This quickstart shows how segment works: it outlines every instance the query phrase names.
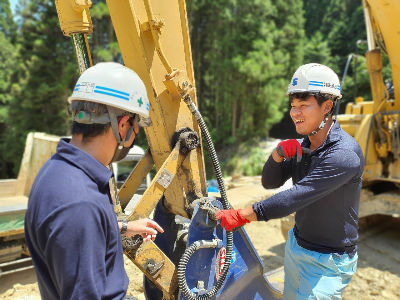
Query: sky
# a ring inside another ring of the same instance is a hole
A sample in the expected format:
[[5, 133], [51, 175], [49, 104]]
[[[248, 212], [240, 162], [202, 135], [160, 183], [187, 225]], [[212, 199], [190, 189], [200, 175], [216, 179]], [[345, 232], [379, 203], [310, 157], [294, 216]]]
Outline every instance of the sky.
[[9, 0], [11, 9], [13, 13], [15, 12], [15, 8], [18, 2], [18, 0]]

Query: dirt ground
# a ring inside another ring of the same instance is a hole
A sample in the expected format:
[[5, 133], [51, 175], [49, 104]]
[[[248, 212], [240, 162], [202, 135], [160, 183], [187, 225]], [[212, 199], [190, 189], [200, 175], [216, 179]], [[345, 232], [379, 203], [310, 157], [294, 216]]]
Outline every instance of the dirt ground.
[[[356, 299], [360, 300], [375, 299], [400, 299], [400, 218], [385, 217], [367, 221], [371, 224], [362, 224], [360, 234], [358, 267], [355, 275], [344, 293], [344, 300]], [[244, 227], [265, 266], [265, 272], [283, 266], [284, 247], [285, 241], [280, 230], [280, 220], [274, 220], [267, 222], [253, 222]], [[30, 270], [19, 273], [0, 277], [0, 299], [40, 299], [34, 270]], [[231, 203], [235, 208], [244, 207], [255, 201], [261, 200], [266, 194], [259, 183], [260, 177], [244, 178], [228, 179], [227, 184], [230, 189], [227, 194]], [[140, 300], [144, 299], [141, 273], [131, 261], [125, 260], [125, 266], [131, 281], [128, 291], [129, 295], [135, 296]], [[260, 239], [260, 234], [266, 238]]]

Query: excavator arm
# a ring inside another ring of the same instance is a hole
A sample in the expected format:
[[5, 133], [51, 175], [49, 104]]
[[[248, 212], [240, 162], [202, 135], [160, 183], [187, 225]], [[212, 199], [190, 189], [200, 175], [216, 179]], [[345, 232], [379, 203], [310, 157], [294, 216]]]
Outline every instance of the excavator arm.
[[[355, 103], [347, 103], [345, 114], [337, 115], [341, 127], [356, 139], [364, 154], [365, 164], [361, 197], [359, 216], [364, 217], [375, 214], [398, 215], [400, 211], [400, 198], [398, 188], [400, 181], [400, 58], [400, 27], [399, 23], [400, 13], [400, 1], [394, 0], [362, 0], [366, 28], [368, 49], [365, 55], [370, 81], [372, 99], [365, 101], [362, 97], [356, 98]], [[391, 91], [389, 91], [385, 83], [382, 72], [383, 66], [382, 55], [387, 55], [391, 69]]]
[[[120, 190], [116, 203], [120, 203], [123, 209], [128, 203], [148, 171], [155, 165], [157, 174], [127, 219], [134, 220], [150, 216], [161, 197], [163, 204], [170, 213], [188, 217], [188, 205], [193, 201], [207, 195], [206, 190], [205, 172], [199, 128], [196, 121], [185, 102], [181, 101], [183, 96], [189, 95], [196, 104], [196, 95], [193, 86], [194, 78], [186, 16], [185, 1], [128, 1], [108, 0], [107, 4], [121, 51], [124, 64], [136, 72], [145, 83], [150, 103], [150, 116], [153, 126], [146, 127], [145, 132], [149, 146], [149, 150], [130, 175]], [[90, 1], [57, 0], [56, 5], [62, 30], [65, 35], [72, 37], [75, 46], [80, 72], [93, 65], [86, 36], [92, 32], [92, 24], [89, 11]], [[138, 249], [126, 248], [125, 252], [148, 277], [167, 295], [174, 295], [177, 286], [176, 267], [170, 260], [152, 241], [141, 245]], [[170, 46], [162, 50], [161, 44], [166, 44]], [[155, 266], [161, 266], [154, 273]]]
[[[400, 55], [400, 27], [398, 21], [400, 14], [400, 1], [391, 0], [363, 0], [364, 13], [366, 26], [368, 50], [367, 55], [367, 65], [370, 76], [371, 89], [374, 103], [373, 109], [374, 113], [385, 110], [400, 110]], [[381, 51], [386, 53], [389, 58], [392, 70], [392, 79], [394, 90], [394, 99], [390, 99], [384, 84], [382, 74], [382, 62]]]
[[[221, 172], [208, 130], [198, 109], [196, 95], [185, 0], [106, 0], [125, 66], [135, 71], [145, 83], [150, 103], [151, 126], [145, 128], [149, 149], [114, 197], [117, 215], [123, 211], [149, 170], [154, 166], [157, 172], [149, 186], [128, 217], [131, 221], [154, 214], [154, 218], [166, 231], [154, 241], [143, 243], [139, 240], [123, 238], [124, 252], [147, 276], [145, 286], [148, 299], [177, 299], [179, 283], [180, 299], [212, 299], [216, 296], [221, 299], [246, 298], [248, 288], [254, 292], [254, 299], [274, 299], [282, 297], [282, 292], [270, 285], [264, 278], [262, 263], [242, 228], [235, 233], [223, 231], [216, 223], [215, 210], [229, 207]], [[73, 39], [80, 73], [92, 65], [87, 36], [93, 31], [89, 11], [91, 0], [55, 0], [62, 32]], [[206, 179], [203, 155], [202, 138], [207, 146], [219, 185], [221, 197], [219, 201], [207, 198]], [[280, 278], [281, 272], [273, 273], [273, 278]], [[231, 263], [238, 267], [229, 268]]]

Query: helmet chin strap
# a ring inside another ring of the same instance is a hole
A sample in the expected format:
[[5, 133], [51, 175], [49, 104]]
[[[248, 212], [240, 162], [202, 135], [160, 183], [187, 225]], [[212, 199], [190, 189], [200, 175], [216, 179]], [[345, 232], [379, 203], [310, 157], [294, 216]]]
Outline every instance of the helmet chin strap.
[[112, 159], [111, 162], [120, 160], [126, 156], [128, 151], [129, 151], [130, 147], [126, 148], [125, 149], [124, 145], [130, 138], [132, 134], [134, 127], [135, 126], [131, 126], [127, 133], [126, 137], [122, 140], [119, 133], [118, 126], [118, 121], [117, 116], [118, 110], [117, 110], [112, 107], [108, 106], [108, 111], [111, 123], [112, 130], [115, 138], [117, 142], [117, 146]]
[[321, 122], [317, 129], [316, 129], [309, 134], [308, 136], [312, 136], [316, 134], [325, 126], [330, 114], [328, 114], [330, 113], [326, 114], [324, 118]]

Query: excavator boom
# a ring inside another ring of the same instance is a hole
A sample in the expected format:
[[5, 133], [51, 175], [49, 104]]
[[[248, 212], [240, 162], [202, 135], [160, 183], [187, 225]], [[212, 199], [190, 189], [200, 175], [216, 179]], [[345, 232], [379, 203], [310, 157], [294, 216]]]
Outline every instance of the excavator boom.
[[[180, 299], [211, 299], [216, 296], [221, 299], [246, 297], [248, 287], [252, 290], [252, 299], [276, 299], [282, 297], [282, 291], [268, 283], [263, 274], [263, 265], [242, 228], [235, 234], [223, 231], [216, 221], [215, 210], [229, 207], [221, 172], [212, 142], [204, 121], [197, 107], [197, 103], [185, 0], [142, 0], [136, 1], [106, 0], [107, 5], [125, 65], [135, 71], [145, 83], [150, 103], [151, 126], [145, 128], [149, 149], [117, 193], [114, 200], [117, 214], [121, 214], [148, 171], [154, 166], [157, 172], [149, 186], [128, 217], [130, 221], [154, 215], [154, 219], [166, 230], [153, 242], [140, 243], [123, 237], [124, 253], [146, 274], [145, 288], [148, 299], [177, 299], [179, 284]], [[80, 71], [92, 65], [87, 37], [92, 30], [89, 8], [90, 0], [55, 0], [63, 34], [73, 37]], [[221, 194], [220, 201], [208, 199], [202, 144], [202, 136], [211, 156]], [[274, 273], [273, 278], [278, 278], [277, 274], [283, 275], [281, 270]], [[229, 268], [231, 264], [237, 267]]]
[[[345, 114], [337, 115], [341, 127], [356, 139], [362, 149], [365, 160], [365, 166], [363, 180], [363, 189], [361, 195], [359, 217], [364, 217], [375, 214], [400, 215], [400, 195], [398, 188], [400, 181], [400, 58], [400, 26], [398, 21], [400, 17], [400, 2], [396, 0], [362, 0], [366, 26], [368, 50], [365, 56], [370, 79], [372, 99], [367, 101], [360, 97], [356, 98], [355, 103], [347, 103]], [[382, 71], [384, 54], [386, 54], [390, 62], [392, 77], [385, 82]]]
[[[391, 64], [392, 72], [392, 79], [394, 90], [394, 105], [390, 105], [386, 110], [400, 110], [400, 33], [400, 26], [398, 21], [400, 14], [400, 1], [378, 0], [363, 0], [365, 18], [367, 31], [368, 47], [368, 51], [373, 51], [378, 47], [388, 55]], [[379, 100], [384, 99], [385, 95], [376, 91], [382, 84], [374, 79], [374, 73], [379, 72], [379, 68], [374, 68], [373, 64], [369, 69], [371, 76], [371, 86], [374, 102], [376, 102], [374, 112], [377, 112], [379, 105]], [[381, 99], [376, 99], [378, 94]]]

